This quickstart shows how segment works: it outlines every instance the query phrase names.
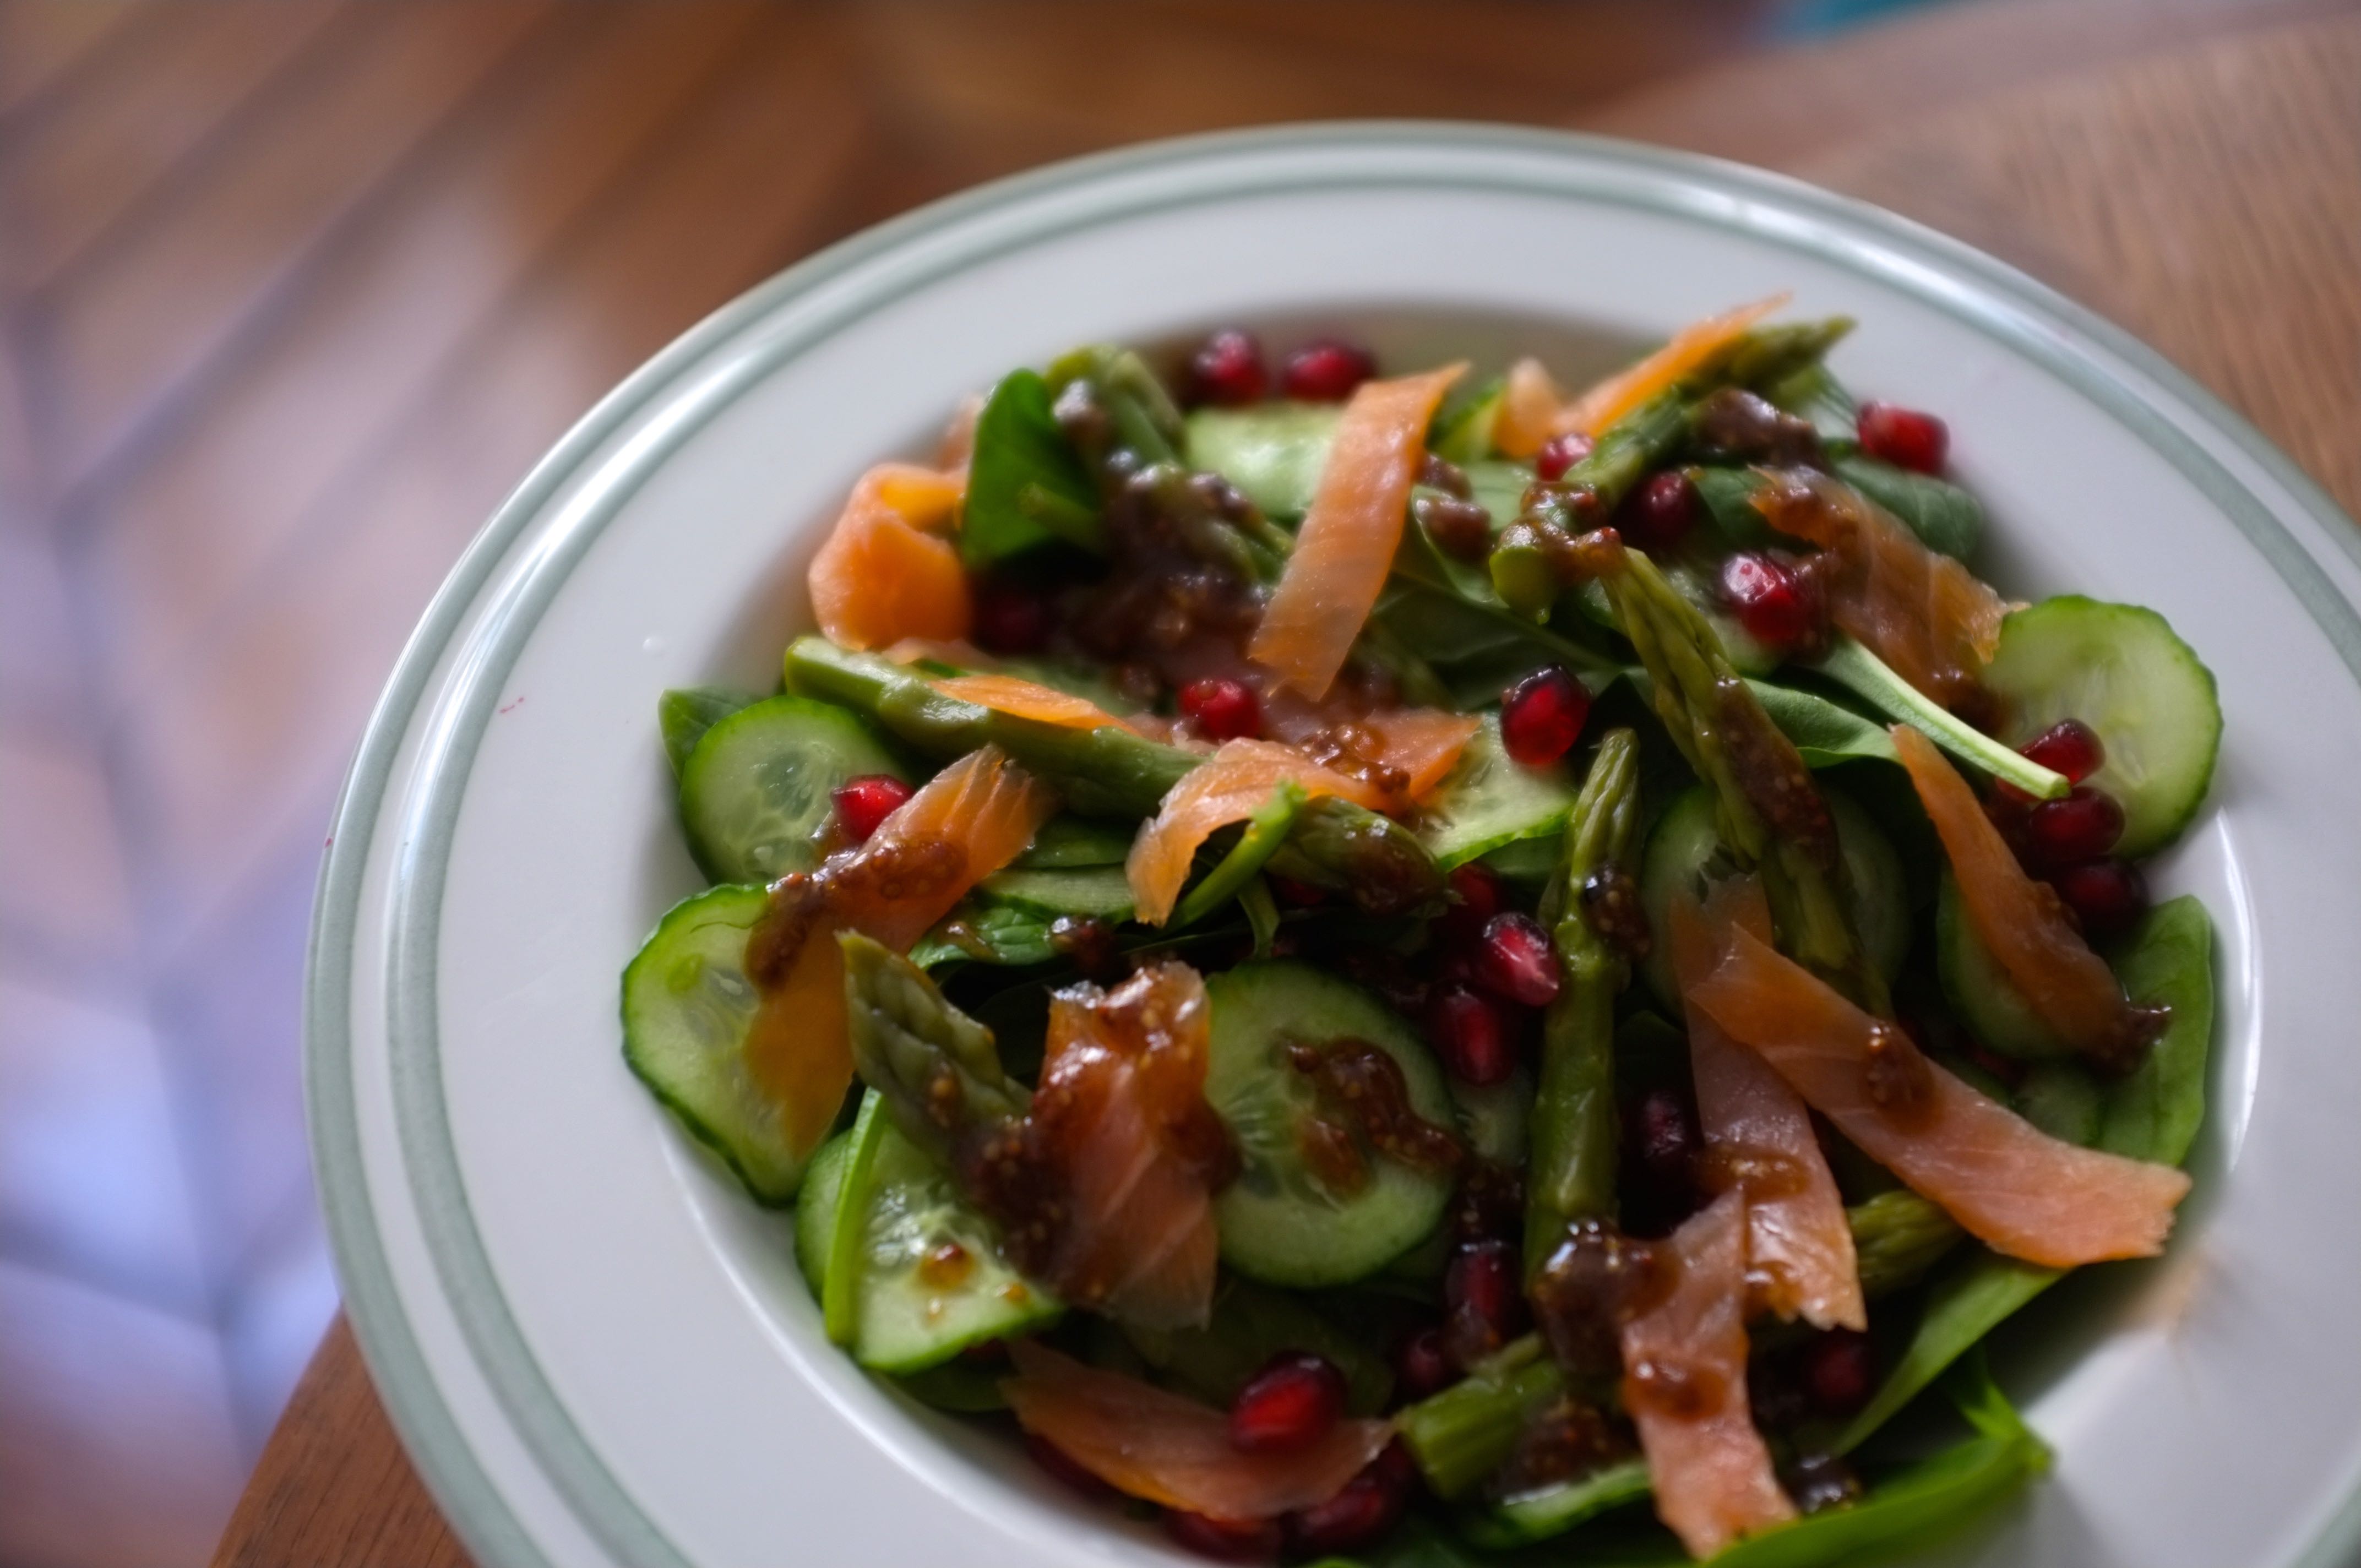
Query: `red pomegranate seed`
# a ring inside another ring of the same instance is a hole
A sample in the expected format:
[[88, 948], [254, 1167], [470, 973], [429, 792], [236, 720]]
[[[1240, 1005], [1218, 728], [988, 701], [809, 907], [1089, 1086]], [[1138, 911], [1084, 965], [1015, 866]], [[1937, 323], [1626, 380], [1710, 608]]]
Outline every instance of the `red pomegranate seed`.
[[1826, 1417], [1842, 1417], [1864, 1405], [1874, 1388], [1875, 1357], [1866, 1334], [1854, 1331], [1839, 1329], [1823, 1332], [1811, 1341], [1804, 1351], [1802, 1371], [1806, 1389], [1814, 1406]]
[[1536, 453], [1535, 465], [1538, 477], [1544, 481], [1557, 481], [1573, 466], [1588, 456], [1595, 448], [1595, 443], [1590, 436], [1577, 433], [1568, 433], [1550, 437]]
[[1190, 358], [1183, 382], [1183, 401], [1193, 404], [1244, 405], [1262, 400], [1268, 389], [1268, 377], [1258, 341], [1251, 334], [1237, 329], [1225, 329], [1211, 334]]
[[1665, 549], [1679, 543], [1694, 522], [1700, 499], [1694, 485], [1685, 473], [1674, 468], [1653, 475], [1628, 496], [1617, 514], [1615, 525], [1627, 542], [1647, 551]]
[[1769, 555], [1741, 551], [1723, 564], [1720, 587], [1738, 621], [1750, 637], [1776, 652], [1790, 652], [1816, 644], [1821, 636], [1819, 598], [1812, 584], [1804, 576]]
[[1261, 713], [1256, 694], [1242, 682], [1224, 678], [1207, 678], [1189, 683], [1179, 694], [1180, 707], [1207, 738], [1218, 740], [1257, 737], [1261, 730]]
[[1281, 389], [1287, 398], [1309, 401], [1343, 401], [1377, 371], [1374, 358], [1363, 349], [1332, 339], [1322, 339], [1299, 349], [1286, 358], [1281, 374]]
[[1179, 1545], [1215, 1561], [1247, 1563], [1270, 1561], [1278, 1555], [1284, 1536], [1279, 1520], [1229, 1520], [1177, 1509], [1168, 1509], [1162, 1518], [1165, 1530]]
[[2104, 748], [2098, 735], [2081, 721], [2069, 718], [2057, 724], [2020, 749], [2022, 755], [2065, 776], [2070, 783], [2081, 784], [2104, 765]]
[[1428, 1007], [1427, 1030], [1447, 1069], [1462, 1081], [1480, 1088], [1508, 1080], [1517, 1065], [1510, 1022], [1500, 1004], [1488, 996], [1458, 983], [1438, 989]]
[[2062, 899], [2079, 918], [2086, 935], [2098, 939], [2119, 934], [2133, 927], [2148, 907], [2149, 895], [2143, 873], [2131, 862], [2112, 858], [2093, 861], [2059, 872], [2049, 879]]
[[1464, 1245], [1453, 1257], [1444, 1278], [1445, 1346], [1454, 1362], [1464, 1371], [1502, 1346], [1524, 1328], [1527, 1311], [1518, 1282], [1514, 1254], [1506, 1242], [1489, 1239]]
[[1300, 1451], [1319, 1442], [1343, 1415], [1347, 1390], [1343, 1373], [1328, 1359], [1310, 1353], [1288, 1352], [1273, 1357], [1238, 1390], [1230, 1408], [1228, 1431], [1232, 1445], [1246, 1453], [1285, 1453]]
[[1115, 1489], [1104, 1480], [1087, 1469], [1050, 1440], [1035, 1433], [1026, 1433], [1025, 1438], [1026, 1450], [1034, 1462], [1055, 1478], [1084, 1496], [1097, 1497], [1112, 1494]]
[[1369, 1470], [1380, 1475], [1407, 1497], [1423, 1487], [1423, 1476], [1416, 1460], [1407, 1444], [1401, 1438], [1396, 1436], [1371, 1464]]
[[1676, 1091], [1662, 1088], [1649, 1091], [1640, 1102], [1634, 1120], [1632, 1155], [1645, 1175], [1655, 1183], [1675, 1193], [1686, 1192], [1692, 1181], [1695, 1157], [1700, 1141], [1693, 1110]]
[[1563, 981], [1551, 938], [1532, 916], [1515, 911], [1496, 916], [1485, 926], [1476, 962], [1476, 977], [1479, 984], [1499, 997], [1530, 1007], [1544, 1006], [1555, 999]]
[[972, 631], [976, 644], [986, 651], [1000, 654], [1022, 654], [1037, 652], [1047, 642], [1052, 623], [1048, 598], [1029, 587], [996, 578], [984, 578], [973, 584]]
[[2045, 865], [2064, 866], [2097, 859], [2111, 851], [2122, 834], [2126, 821], [2121, 806], [2110, 795], [2089, 785], [2078, 785], [2063, 798], [2040, 802], [2026, 816], [2022, 830], [2028, 858]]
[[839, 832], [851, 843], [864, 843], [890, 814], [911, 797], [915, 792], [912, 786], [889, 774], [874, 774], [853, 777], [831, 792]]
[[1503, 695], [1501, 715], [1502, 744], [1513, 760], [1527, 767], [1548, 767], [1561, 760], [1579, 738], [1592, 701], [1587, 689], [1563, 668], [1549, 665], [1522, 678]]
[[1447, 882], [1454, 900], [1438, 919], [1436, 937], [1443, 944], [1455, 948], [1473, 948], [1481, 938], [1485, 925], [1502, 909], [1503, 886], [1499, 875], [1478, 862], [1467, 861], [1451, 871]]
[[1457, 1376], [1445, 1349], [1444, 1332], [1440, 1324], [1428, 1324], [1403, 1336], [1396, 1344], [1393, 1358], [1398, 1401], [1413, 1402], [1438, 1392], [1456, 1380]]
[[1314, 907], [1325, 903], [1329, 890], [1275, 873], [1266, 873], [1266, 878], [1277, 901], [1289, 907], [1302, 908]]
[[1288, 1516], [1285, 1532], [1291, 1553], [1304, 1557], [1320, 1557], [1353, 1552], [1378, 1542], [1399, 1522], [1408, 1504], [1408, 1490], [1397, 1486], [1376, 1460], [1327, 1501]]
[[1938, 473], [1944, 466], [1948, 449], [1948, 429], [1943, 421], [1929, 414], [1884, 402], [1872, 401], [1861, 405], [1857, 419], [1857, 433], [1862, 450], [1871, 456], [1905, 468], [1929, 474]]

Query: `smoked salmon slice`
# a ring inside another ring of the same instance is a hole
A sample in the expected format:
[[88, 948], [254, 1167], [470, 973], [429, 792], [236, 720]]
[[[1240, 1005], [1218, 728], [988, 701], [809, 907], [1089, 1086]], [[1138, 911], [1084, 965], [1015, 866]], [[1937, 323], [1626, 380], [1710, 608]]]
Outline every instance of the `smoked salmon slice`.
[[1089, 729], [1108, 727], [1128, 728], [1127, 724], [1082, 697], [1021, 678], [999, 674], [977, 674], [935, 679], [931, 684], [940, 694], [1015, 717], [1062, 727]]
[[1019, 1340], [1009, 1346], [1017, 1375], [1000, 1385], [1021, 1425], [1118, 1490], [1164, 1506], [1236, 1521], [1263, 1519], [1324, 1502], [1376, 1459], [1392, 1437], [1391, 1423], [1372, 1420], [1343, 1420], [1312, 1447], [1296, 1453], [1246, 1454], [1231, 1444], [1225, 1413], [1121, 1374], [1093, 1368], [1029, 1340]]
[[1185, 964], [1169, 961], [1143, 968], [1110, 992], [1082, 984], [1053, 995], [1042, 1078], [1016, 1141], [998, 1153], [988, 1147], [978, 1157], [987, 1206], [1003, 1213], [1025, 1269], [1049, 1283], [1063, 1299], [1146, 1329], [1202, 1325], [1210, 1314], [1218, 1254], [1212, 1195], [1235, 1173], [1235, 1146], [1202, 1095], [1210, 1051], [1210, 1011], [1201, 977]]
[[1650, 399], [1693, 374], [1714, 366], [1733, 348], [1754, 323], [1784, 305], [1792, 296], [1784, 292], [1692, 323], [1675, 334], [1666, 344], [1634, 365], [1604, 379], [1558, 411], [1552, 422], [1552, 433], [1598, 434]]
[[1554, 433], [1553, 426], [1565, 400], [1542, 363], [1528, 356], [1513, 362], [1504, 379], [1501, 400], [1493, 429], [1493, 446], [1506, 456], [1521, 460], [1531, 460]]
[[[1734, 1183], [1746, 1198], [1746, 1264], [1751, 1284], [1763, 1303], [1783, 1319], [1800, 1317], [1818, 1327], [1867, 1327], [1853, 1238], [1842, 1201], [1802, 1099], [1763, 1058], [1736, 1043], [1701, 1009], [1690, 1008], [1686, 1019], [1697, 1100], [1713, 1188]], [[1766, 940], [1772, 932], [1768, 906], [1759, 883], [1750, 876], [1716, 885], [1703, 909], [1682, 889], [1672, 905], [1669, 934], [1675, 970], [1684, 992], [1704, 981], [1720, 962], [1726, 932], [1733, 925]]]
[[1995, 651], [2006, 604], [1959, 562], [1927, 549], [1905, 525], [1855, 490], [1821, 475], [1790, 471], [1776, 474], [1756, 504], [1772, 528], [1818, 545], [1838, 568], [1821, 576], [1831, 619], [1924, 695], [1949, 708], [1972, 689]]
[[1876, 1019], [1743, 929], [1731, 929], [1722, 961], [1704, 981], [1686, 990], [1687, 1003], [1769, 1062], [1799, 1094], [1871, 1157], [1995, 1250], [2046, 1266], [2064, 1267], [2160, 1252], [2190, 1180], [2180, 1170], [2077, 1146], [2048, 1136], [1924, 1057], [1900, 1028]]
[[1189, 875], [1197, 850], [1217, 828], [1249, 817], [1281, 783], [1293, 781], [1308, 796], [1337, 795], [1375, 810], [1384, 805], [1382, 795], [1365, 782], [1317, 764], [1289, 746], [1268, 741], [1234, 739], [1181, 778], [1164, 796], [1157, 815], [1142, 825], [1126, 860], [1126, 877], [1135, 899], [1137, 919], [1159, 926], [1170, 916]]
[[1916, 729], [1896, 725], [1891, 731], [1895, 749], [1943, 844], [1973, 931], [2039, 1017], [2071, 1046], [2107, 1065], [2128, 1065], [2157, 1031], [2158, 1014], [2132, 1005], [2108, 966], [2087, 946], [2053, 889], [2027, 875], [1965, 780]]
[[1752, 1420], [1747, 1381], [1748, 1341], [1744, 1327], [1747, 1227], [1745, 1198], [1734, 1188], [1682, 1224], [1659, 1248], [1669, 1255], [1671, 1287], [1661, 1299], [1631, 1318], [1620, 1331], [1624, 1404], [1639, 1432], [1660, 1518], [1695, 1558], [1708, 1558], [1733, 1540], [1795, 1517], [1795, 1509], [1777, 1486], [1768, 1449]]
[[1443, 397], [1467, 367], [1464, 362], [1420, 375], [1364, 383], [1346, 404], [1291, 554], [1247, 650], [1251, 657], [1315, 702], [1325, 696], [1357, 638], [1388, 578], [1405, 523], [1408, 503], [1424, 450], [1425, 431]]
[[991, 748], [983, 748], [950, 765], [890, 814], [861, 848], [832, 858], [812, 875], [785, 878], [774, 891], [773, 905], [749, 937], [747, 969], [763, 993], [745, 1043], [750, 1075], [781, 1109], [790, 1144], [800, 1157], [818, 1146], [832, 1123], [853, 1076], [838, 929], [855, 929], [899, 952], [906, 951], [979, 881], [1015, 860], [1059, 806], [1057, 794]]
[[832, 532], [809, 567], [807, 583], [820, 630], [838, 645], [855, 650], [883, 648], [908, 637], [947, 641], [965, 639], [971, 627], [972, 605], [966, 576], [949, 533], [964, 490], [964, 477], [901, 463], [873, 466], [858, 480]]
[[1456, 764], [1466, 747], [1481, 727], [1478, 718], [1431, 708], [1402, 708], [1376, 712], [1358, 721], [1378, 741], [1376, 762], [1387, 772], [1401, 775], [1398, 806], [1422, 802], [1435, 790]]

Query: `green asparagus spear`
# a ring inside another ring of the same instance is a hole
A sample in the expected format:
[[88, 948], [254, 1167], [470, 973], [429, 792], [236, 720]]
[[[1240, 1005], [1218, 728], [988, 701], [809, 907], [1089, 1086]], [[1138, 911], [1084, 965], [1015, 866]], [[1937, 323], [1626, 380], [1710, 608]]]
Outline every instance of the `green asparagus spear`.
[[[1142, 817], [1153, 815], [1168, 791], [1203, 759], [1180, 748], [1159, 743], [1113, 725], [1084, 730], [1021, 718], [943, 696], [920, 675], [875, 655], [848, 652], [818, 637], [804, 637], [787, 649], [785, 674], [791, 688], [853, 708], [915, 749], [946, 759], [996, 742], [1022, 765], [1052, 780], [1073, 809], [1093, 814]], [[1300, 881], [1346, 890], [1362, 907], [1378, 913], [1401, 913], [1440, 897], [1444, 880], [1431, 855], [1406, 827], [1339, 798], [1323, 796], [1298, 812], [1287, 841], [1268, 862], [1273, 872]]]
[[1730, 663], [1710, 627], [1640, 552], [1598, 551], [1605, 587], [1617, 619], [1650, 674], [1652, 704], [1686, 761], [1715, 793], [1719, 835], [1733, 854], [1762, 875], [1782, 948], [1878, 1014], [1888, 1011], [1885, 983], [1853, 931], [1832, 819], [1801, 757]]
[[[1597, 930], [1585, 906], [1584, 891], [1600, 872], [1630, 869], [1639, 823], [1638, 741], [1631, 729], [1613, 729], [1602, 739], [1568, 818], [1560, 866], [1548, 903], [1556, 912], [1554, 937], [1565, 983], [1545, 1014], [1537, 1093], [1530, 1123], [1531, 1160], [1526, 1177], [1526, 1257], [1529, 1273], [1539, 1268], [1570, 1221], [1613, 1212], [1618, 1134], [1613, 1047], [1615, 1001], [1630, 979], [1629, 956]], [[1598, 883], [1613, 897], [1613, 881]]]
[[1914, 1284], [1964, 1238], [1964, 1232], [1941, 1208], [1907, 1189], [1898, 1189], [1872, 1197], [1848, 1210], [1864, 1296], [1874, 1299]]
[[854, 931], [838, 937], [844, 959], [851, 1048], [862, 1080], [877, 1091], [902, 1134], [948, 1165], [958, 1133], [976, 1124], [1021, 1117], [1030, 1105], [1030, 1091], [1003, 1069], [993, 1032], [950, 1005], [923, 970], [881, 944]]

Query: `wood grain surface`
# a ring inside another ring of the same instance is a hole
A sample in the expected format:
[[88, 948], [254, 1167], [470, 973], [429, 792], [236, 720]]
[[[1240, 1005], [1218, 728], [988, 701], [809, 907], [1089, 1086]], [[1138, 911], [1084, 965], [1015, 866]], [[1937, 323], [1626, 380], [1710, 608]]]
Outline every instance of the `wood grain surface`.
[[[2170, 6], [2136, 40], [2035, 5], [1940, 13], [1841, 46], [1717, 70], [1702, 100], [1691, 87], [1649, 95], [1588, 120], [1773, 162], [1948, 229], [2018, 264], [2140, 334], [2258, 422], [2355, 511], [2361, 504], [2361, 18], [2350, 5], [2253, 6], [2233, 26], [2215, 8]], [[1360, 8], [1246, 6], [1162, 7], [1170, 60], [1203, 71], [1235, 64], [1236, 27], [1260, 29], [1251, 108], [1167, 83], [1159, 93], [1076, 92], [991, 19], [1025, 6], [888, 11], [899, 62], [889, 114], [826, 68], [829, 23], [752, 16], [692, 37], [586, 44], [645, 58], [657, 84], [699, 80], [708, 102], [663, 146], [638, 152], [643, 181], [662, 187], [680, 238], [665, 243], [602, 232], [597, 212], [576, 212], [529, 148], [511, 153], [534, 196], [514, 221], [566, 229], [575, 237], [542, 268], [537, 311], [590, 310], [646, 290], [681, 298], [966, 178], [1082, 148], [1236, 120], [1366, 110], [1299, 69], [1299, 57], [1352, 48], [1394, 91], [1422, 65], [1417, 52], [1346, 23]], [[219, 1549], [217, 1568], [356, 1568], [464, 1562], [395, 1446], [341, 1321], [302, 1382]], [[419, 412], [375, 459], [393, 480], [388, 508], [422, 497], [443, 444], [467, 442], [473, 421], [498, 418], [502, 386], [448, 367], [414, 374], [459, 400]], [[1548, 71], [1522, 47], [1482, 52], [1462, 39], [1446, 77], [1497, 66], [1497, 95], [1419, 98], [1422, 110], [1586, 122], [1586, 115], [1532, 113], [1551, 98]], [[774, 90], [732, 98], [724, 65], [717, 91], [708, 53], [745, 60], [757, 40], [811, 25], [822, 28], [793, 104]], [[1046, 5], [1088, 49], [1116, 56], [1145, 46], [1098, 11]], [[864, 177], [818, 205], [746, 200], [754, 181], [820, 182], [847, 168]], [[1896, 81], [1936, 80], [1965, 60], [1979, 91], [1925, 94], [1913, 113], [1894, 114]], [[476, 301], [470, 334], [521, 334], [497, 286]], [[588, 85], [541, 84], [556, 124], [597, 99]], [[630, 340], [598, 356], [598, 373], [620, 372], [649, 345]], [[422, 82], [456, 90], [434, 49], [418, 45]], [[109, 351], [166, 358], [182, 351], [170, 336]], [[313, 477], [279, 506], [299, 516], [324, 493]], [[496, 366], [500, 358], [478, 342], [458, 350], [457, 365]], [[117, 380], [95, 371], [80, 395], [104, 401]], [[747, 148], [789, 144], [797, 158], [773, 161]], [[537, 25], [521, 9], [488, 28]], [[169, 639], [138, 658], [169, 659]]]

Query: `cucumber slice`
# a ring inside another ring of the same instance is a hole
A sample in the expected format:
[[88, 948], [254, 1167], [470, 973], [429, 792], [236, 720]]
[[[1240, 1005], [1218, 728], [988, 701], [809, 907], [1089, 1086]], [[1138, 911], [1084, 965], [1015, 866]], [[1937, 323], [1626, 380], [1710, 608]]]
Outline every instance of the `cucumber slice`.
[[789, 872], [809, 870], [818, 860], [815, 840], [832, 811], [831, 792], [851, 777], [880, 773], [906, 776], [899, 763], [861, 720], [847, 709], [803, 696], [777, 696], [747, 707], [711, 726], [690, 754], [681, 773], [680, 810], [694, 856], [717, 883], [767, 883]]
[[1063, 870], [1125, 863], [1136, 834], [1136, 827], [1078, 817], [1061, 815], [1053, 818], [1038, 832], [1031, 845], [1013, 864], [1016, 870]]
[[714, 723], [760, 700], [755, 696], [730, 688], [705, 686], [670, 689], [662, 694], [658, 706], [659, 727], [674, 774], [676, 780], [694, 748]]
[[806, 1164], [787, 1144], [778, 1104], [755, 1085], [746, 1068], [742, 1043], [760, 998], [742, 969], [748, 934], [769, 905], [762, 887], [721, 886], [694, 896], [670, 911], [623, 972], [621, 1004], [626, 1063], [686, 1130], [720, 1157], [757, 1201], [781, 1206], [794, 1198]]
[[1947, 866], [1942, 872], [1937, 904], [1936, 933], [1938, 975], [1941, 986], [1971, 1032], [1984, 1046], [2002, 1054], [2026, 1060], [2056, 1059], [2072, 1056], [2072, 1047], [2041, 1020], [1975, 934], [1964, 910], [1956, 879]]
[[[1891, 981], [1907, 955], [1911, 933], [1908, 894], [1902, 861], [1887, 837], [1865, 810], [1823, 781], [1819, 789], [1834, 820], [1848, 880], [1855, 929], [1874, 965]], [[1675, 800], [1655, 823], [1643, 854], [1641, 876], [1642, 897], [1653, 929], [1664, 933], [1675, 890], [1686, 886], [1694, 896], [1701, 892], [1702, 872], [1720, 851], [1712, 795], [1705, 785], [1697, 784]], [[1678, 1017], [1682, 1007], [1666, 939], [1653, 941], [1642, 970], [1652, 991]]]
[[1136, 902], [1122, 865], [1065, 869], [1005, 871], [985, 878], [982, 886], [992, 897], [1007, 905], [1053, 919], [1064, 916], [1120, 921], [1130, 917]]
[[795, 1255], [799, 1267], [817, 1299], [822, 1298], [831, 1244], [853, 1141], [849, 1131], [830, 1137], [815, 1152], [806, 1170], [796, 1207]]
[[1471, 386], [1464, 382], [1448, 393], [1431, 423], [1428, 448], [1441, 457], [1464, 467], [1492, 456], [1494, 450], [1494, 432], [1505, 395], [1505, 378], [1495, 377]]
[[1123, 1332], [1135, 1350], [1163, 1382], [1208, 1403], [1226, 1409], [1240, 1388], [1276, 1356], [1283, 1352], [1310, 1352], [1325, 1357], [1345, 1376], [1348, 1414], [1371, 1417], [1384, 1410], [1395, 1379], [1381, 1345], [1363, 1321], [1338, 1322], [1305, 1297], [1232, 1277], [1222, 1284], [1209, 1321], [1203, 1328], [1156, 1331], [1126, 1326]]
[[1294, 519], [1308, 510], [1341, 416], [1341, 404], [1275, 402], [1240, 409], [1201, 408], [1186, 417], [1183, 459], [1191, 469], [1215, 472], [1237, 487], [1268, 517]]
[[1449, 1179], [1371, 1154], [1365, 1183], [1350, 1194], [1331, 1190], [1307, 1167], [1301, 1140], [1302, 1123], [1317, 1111], [1314, 1089], [1286, 1058], [1288, 1046], [1355, 1038], [1385, 1049], [1401, 1070], [1412, 1110], [1439, 1125], [1451, 1126], [1455, 1112], [1441, 1073], [1419, 1036], [1405, 1020], [1363, 989], [1301, 962], [1249, 962], [1206, 981], [1212, 1013], [1211, 1058], [1204, 1096], [1239, 1142], [1244, 1171], [1214, 1204], [1223, 1259], [1240, 1273], [1275, 1285], [1308, 1288], [1345, 1284], [1376, 1272], [1434, 1230], [1452, 1190]]
[[2141, 607], [2103, 603], [2079, 596], [2064, 596], [2014, 611], [2003, 622], [1997, 652], [1983, 678], [2011, 708], [2002, 740], [2019, 746], [2064, 718], [2076, 718], [2097, 732], [2105, 749], [2105, 764], [2086, 782], [2111, 795], [2123, 806], [2127, 822], [2116, 851], [2128, 857], [2148, 854], [2177, 839], [2202, 806], [2213, 771], [2223, 724], [2214, 676], [2159, 613]]
[[869, 1092], [846, 1143], [820, 1294], [829, 1334], [870, 1369], [901, 1376], [938, 1365], [971, 1344], [1036, 1327], [1060, 1314], [1060, 1303], [1002, 1261], [996, 1228], [961, 1200], [947, 1172], [895, 1128], [874, 1091]]
[[1545, 882], [1557, 872], [1562, 848], [1557, 833], [1550, 833], [1538, 837], [1513, 840], [1480, 856], [1482, 864], [1506, 879], [1530, 883]]
[[1446, 870], [1519, 840], [1554, 838], [1564, 824], [1576, 795], [1576, 783], [1563, 764], [1544, 769], [1530, 769], [1510, 759], [1502, 744], [1497, 714], [1486, 713], [1450, 775], [1444, 782], [1415, 830], [1440, 867]]

